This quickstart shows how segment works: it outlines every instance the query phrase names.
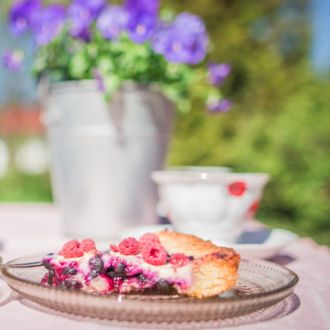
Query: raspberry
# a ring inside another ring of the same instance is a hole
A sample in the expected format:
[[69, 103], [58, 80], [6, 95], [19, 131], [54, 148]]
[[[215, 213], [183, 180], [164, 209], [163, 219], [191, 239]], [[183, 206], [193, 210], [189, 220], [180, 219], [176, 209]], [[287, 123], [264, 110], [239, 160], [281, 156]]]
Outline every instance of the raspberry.
[[91, 239], [83, 239], [81, 243], [81, 247], [84, 252], [88, 252], [92, 251], [96, 253], [96, 249], [95, 242]]
[[160, 240], [159, 240], [158, 236], [152, 233], [146, 233], [140, 237], [139, 242], [141, 250], [142, 250], [145, 245], [151, 243], [160, 244]]
[[240, 181], [232, 183], [228, 186], [228, 190], [231, 195], [238, 197], [242, 196], [245, 192], [246, 190], [246, 186], [245, 182]]
[[162, 246], [158, 243], [150, 243], [144, 245], [141, 252], [143, 257], [144, 261], [152, 265], [162, 265], [166, 263], [167, 259], [167, 253], [163, 246]]
[[62, 249], [59, 253], [61, 255], [65, 257], [66, 258], [72, 258], [79, 257], [83, 256], [84, 253], [78, 240], [72, 240], [66, 243], [65, 243]]
[[119, 248], [114, 244], [110, 244], [110, 249], [114, 252], [119, 252]]
[[160, 243], [158, 236], [152, 233], [147, 233], [143, 235], [142, 235], [139, 240], [140, 243], [151, 242], [156, 243]]
[[176, 253], [171, 255], [169, 262], [170, 263], [176, 267], [181, 267], [186, 265], [190, 260], [185, 254], [181, 253]]
[[134, 255], [139, 253], [139, 249], [140, 249], [139, 243], [136, 239], [132, 237], [127, 237], [129, 238], [126, 238], [119, 243], [119, 252], [124, 255]]

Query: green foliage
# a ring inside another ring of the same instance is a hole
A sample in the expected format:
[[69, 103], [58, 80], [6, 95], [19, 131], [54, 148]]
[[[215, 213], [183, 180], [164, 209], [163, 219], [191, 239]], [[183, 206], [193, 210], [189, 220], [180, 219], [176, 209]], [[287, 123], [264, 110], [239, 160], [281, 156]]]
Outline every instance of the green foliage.
[[12, 152], [9, 167], [9, 169], [4, 177], [0, 177], [0, 202], [48, 202], [52, 200], [52, 196], [50, 184], [50, 179], [48, 174], [38, 175], [31, 175], [23, 174], [16, 170], [14, 165], [15, 153], [26, 138], [25, 136], [17, 136], [15, 137], [7, 138], [6, 142], [9, 148]]
[[4, 177], [0, 179], [0, 202], [49, 202], [52, 200], [52, 196], [50, 187], [49, 176], [45, 174], [41, 176], [39, 175], [25, 175], [18, 172], [13, 169]]
[[[112, 95], [127, 81], [133, 81], [139, 84], [152, 85], [159, 89], [177, 104], [177, 110], [184, 112], [190, 109], [190, 102], [192, 95], [199, 96], [205, 103], [210, 93], [217, 96], [218, 101], [221, 97], [219, 90], [208, 83], [208, 72], [203, 63], [197, 66], [169, 63], [162, 55], [156, 54], [149, 43], [137, 44], [130, 40], [124, 32], [117, 40], [111, 41], [104, 39], [93, 25], [91, 41], [87, 43], [72, 38], [66, 29], [49, 44], [38, 49], [34, 66], [34, 72], [37, 77], [46, 76], [53, 82], [73, 80], [94, 79], [96, 70], [102, 78], [107, 98], [111, 99]], [[202, 82], [199, 86], [198, 95], [194, 90], [197, 82]]]

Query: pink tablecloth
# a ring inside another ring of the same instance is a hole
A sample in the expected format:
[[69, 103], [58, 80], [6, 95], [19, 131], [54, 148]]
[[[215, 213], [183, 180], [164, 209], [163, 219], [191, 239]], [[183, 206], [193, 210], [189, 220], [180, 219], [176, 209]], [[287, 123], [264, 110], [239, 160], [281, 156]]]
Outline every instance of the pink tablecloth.
[[[286, 247], [274, 261], [284, 264], [299, 275], [300, 281], [295, 291], [300, 300], [300, 307], [292, 313], [281, 318], [263, 322], [242, 325], [230, 329], [253, 330], [307, 329], [320, 330], [330, 329], [330, 253], [328, 248], [319, 246], [309, 239], [302, 238]], [[0, 205], [0, 242], [1, 246], [0, 253], [6, 260], [31, 253], [46, 252], [57, 249], [67, 238], [61, 236], [59, 217], [53, 205], [38, 205]], [[27, 307], [17, 300], [0, 303], [0, 329], [9, 330], [30, 330], [86, 329], [91, 330], [105, 329], [105, 325], [84, 321], [74, 320], [41, 312]], [[4, 281], [0, 279], [0, 285], [4, 287]], [[107, 329], [123, 329], [113, 326]]]

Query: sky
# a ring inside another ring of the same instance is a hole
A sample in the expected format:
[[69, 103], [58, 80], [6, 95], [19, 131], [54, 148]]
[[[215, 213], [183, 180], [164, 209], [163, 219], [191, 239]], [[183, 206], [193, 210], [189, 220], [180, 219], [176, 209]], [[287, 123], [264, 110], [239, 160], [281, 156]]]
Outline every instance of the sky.
[[312, 29], [313, 35], [311, 47], [311, 62], [313, 67], [316, 71], [321, 73], [330, 70], [330, 0], [312, 0], [311, 7], [311, 15]]

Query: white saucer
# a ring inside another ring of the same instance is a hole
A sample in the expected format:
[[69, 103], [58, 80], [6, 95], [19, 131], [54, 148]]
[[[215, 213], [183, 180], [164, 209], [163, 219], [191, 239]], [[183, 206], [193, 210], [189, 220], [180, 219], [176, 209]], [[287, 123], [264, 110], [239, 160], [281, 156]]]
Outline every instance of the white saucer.
[[[271, 229], [262, 227], [254, 230], [245, 230], [238, 242], [234, 244], [218, 241], [212, 241], [219, 246], [225, 246], [234, 248], [243, 258], [260, 258], [265, 259], [273, 257], [281, 251], [284, 247], [298, 238], [297, 235], [289, 231], [282, 229]], [[173, 230], [171, 225], [153, 225], [151, 226], [145, 226], [129, 230], [123, 233], [122, 237], [129, 237], [127, 236], [139, 237], [145, 233], [159, 231], [165, 229]]]

